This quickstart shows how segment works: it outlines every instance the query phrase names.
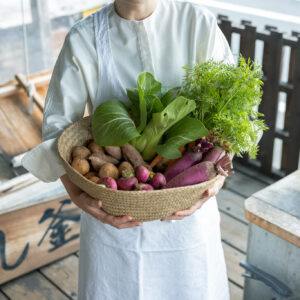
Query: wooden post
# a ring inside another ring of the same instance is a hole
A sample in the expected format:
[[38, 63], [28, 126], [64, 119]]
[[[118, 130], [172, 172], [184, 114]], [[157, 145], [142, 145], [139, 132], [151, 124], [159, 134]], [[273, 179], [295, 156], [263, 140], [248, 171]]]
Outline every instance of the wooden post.
[[[250, 58], [253, 62], [255, 53], [256, 31], [256, 26], [251, 26], [250, 22], [242, 21], [245, 27], [241, 34], [240, 39], [240, 52], [243, 57], [247, 60]], [[242, 159], [241, 160], [242, 162], [247, 163], [249, 159], [249, 155], [248, 154], [244, 154]]]
[[219, 26], [227, 40], [228, 44], [231, 45], [231, 38], [232, 30], [231, 21], [227, 20], [223, 18], [221, 18], [221, 24], [220, 22]]
[[282, 33], [271, 31], [269, 39], [265, 41], [264, 47], [263, 64], [263, 70], [266, 80], [264, 87], [263, 99], [259, 109], [260, 112], [264, 114], [265, 122], [270, 129], [265, 132], [260, 142], [260, 153], [263, 158], [261, 161], [261, 171], [266, 174], [272, 172], [273, 148], [274, 144], [276, 119], [278, 103], [279, 88], [279, 84], [281, 65], [282, 41]]
[[298, 37], [297, 46], [291, 48], [290, 60], [289, 69], [289, 77], [288, 82], [293, 84], [293, 91], [287, 95], [286, 106], [284, 129], [289, 132], [289, 139], [284, 140], [283, 144], [282, 155], [282, 169], [288, 174], [292, 172], [297, 169], [298, 165], [299, 158], [300, 140], [300, 126], [296, 125], [300, 119], [300, 68], [299, 70], [300, 62], [300, 37]]

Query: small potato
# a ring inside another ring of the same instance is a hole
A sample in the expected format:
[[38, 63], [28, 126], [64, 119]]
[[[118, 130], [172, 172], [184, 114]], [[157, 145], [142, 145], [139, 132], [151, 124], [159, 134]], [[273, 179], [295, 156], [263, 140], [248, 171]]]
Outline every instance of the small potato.
[[95, 176], [97, 176], [97, 173], [95, 172], [89, 172], [84, 176], [88, 179], [89, 179]]
[[118, 168], [120, 175], [121, 173], [122, 175], [123, 171], [130, 172], [134, 173], [134, 169], [132, 165], [128, 162], [127, 161], [123, 161], [119, 166]]
[[100, 169], [98, 174], [100, 178], [104, 178], [111, 177], [117, 180], [119, 177], [119, 172], [117, 167], [111, 163], [105, 163]]
[[90, 166], [87, 160], [83, 159], [78, 158], [80, 157], [76, 157], [73, 159], [72, 166], [75, 170], [77, 170], [80, 174], [84, 175], [88, 173], [90, 169]]
[[99, 183], [97, 182], [101, 179], [97, 176], [94, 176], [89, 179], [89, 180], [95, 183]]
[[81, 159], [84, 159], [88, 157], [91, 153], [89, 149], [83, 146], [78, 146], [74, 147], [74, 148], [72, 152], [72, 156], [73, 158], [77, 157]]
[[93, 142], [89, 143], [88, 148], [92, 153], [103, 153], [104, 155], [104, 151], [102, 146], [97, 145], [95, 141], [91, 141]]

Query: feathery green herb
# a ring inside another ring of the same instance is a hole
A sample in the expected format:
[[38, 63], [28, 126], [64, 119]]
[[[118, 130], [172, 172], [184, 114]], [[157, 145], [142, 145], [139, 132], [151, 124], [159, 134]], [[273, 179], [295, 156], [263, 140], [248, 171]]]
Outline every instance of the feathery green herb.
[[245, 152], [249, 153], [250, 158], [255, 158], [257, 153], [259, 132], [268, 128], [260, 118], [264, 115], [254, 110], [261, 102], [262, 91], [261, 87], [263, 83], [261, 79], [262, 75], [261, 67], [250, 60], [246, 61], [243, 57], [240, 57], [238, 68], [233, 64], [226, 64], [221, 61], [217, 62], [212, 60], [199, 64], [184, 67], [186, 74], [184, 77], [180, 95], [196, 101], [196, 109], [191, 113], [195, 118], [199, 119], [210, 132], [221, 146], [228, 148], [229, 151], [233, 151], [238, 156]]

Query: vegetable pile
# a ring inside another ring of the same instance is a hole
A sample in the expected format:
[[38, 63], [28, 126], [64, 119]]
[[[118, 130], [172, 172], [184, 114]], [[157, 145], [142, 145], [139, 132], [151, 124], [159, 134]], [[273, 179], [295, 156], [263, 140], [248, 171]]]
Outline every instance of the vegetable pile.
[[261, 101], [262, 72], [260, 66], [250, 61], [246, 62], [244, 58], [240, 57], [238, 67], [211, 60], [203, 63], [184, 67], [186, 74], [180, 87], [163, 87], [151, 73], [143, 72], [138, 76], [136, 88], [127, 89], [127, 94], [130, 104], [114, 99], [103, 102], [96, 109], [92, 118], [92, 129], [93, 141], [87, 141], [86, 146], [77, 146], [72, 151], [72, 166], [88, 179], [105, 187], [115, 189], [144, 191], [165, 188], [171, 188], [196, 184], [213, 179], [218, 173], [226, 176], [233, 173], [231, 160], [234, 154], [238, 156], [248, 152], [251, 158], [255, 158], [258, 148], [258, 138], [261, 132], [267, 128], [262, 119], [263, 115], [255, 110]]

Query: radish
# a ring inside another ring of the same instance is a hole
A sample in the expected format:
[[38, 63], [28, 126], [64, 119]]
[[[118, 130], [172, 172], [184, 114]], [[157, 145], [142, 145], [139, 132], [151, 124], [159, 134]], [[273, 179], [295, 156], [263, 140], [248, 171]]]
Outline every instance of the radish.
[[156, 173], [153, 177], [150, 182], [151, 184], [154, 188], [154, 189], [158, 189], [166, 185], [166, 180], [165, 176], [161, 173]]
[[166, 184], [165, 188], [170, 188], [179, 187], [197, 184], [206, 181], [213, 179], [217, 174], [221, 174], [227, 176], [226, 170], [228, 172], [230, 165], [229, 163], [230, 159], [227, 155], [220, 160], [216, 164], [210, 161], [204, 161], [193, 166], [183, 172], [179, 174], [171, 180]]
[[117, 184], [114, 178], [110, 177], [105, 177], [107, 178], [100, 178], [100, 179], [97, 183], [101, 185], [105, 185], [108, 188], [110, 188], [114, 190], [117, 190]]
[[182, 172], [194, 165], [200, 162], [203, 156], [203, 153], [207, 152], [213, 145], [209, 142], [203, 139], [201, 139], [196, 141], [196, 146], [190, 151], [185, 153], [182, 158], [179, 159], [171, 168], [166, 171], [165, 176], [168, 183], [172, 178], [173, 178]]
[[140, 183], [144, 183], [148, 180], [150, 175], [150, 171], [144, 166], [140, 165], [142, 166], [138, 166], [135, 170], [136, 176], [138, 180]]
[[136, 184], [135, 185], [134, 191], [135, 190], [141, 190], [139, 191], [144, 190], [148, 191], [146, 190], [152, 190], [154, 189], [152, 185], [148, 184], [140, 183]]
[[121, 190], [125, 190], [129, 191], [132, 190], [136, 183], [137, 185], [138, 181], [136, 177], [130, 177], [128, 178], [119, 178], [117, 182], [118, 188]]

